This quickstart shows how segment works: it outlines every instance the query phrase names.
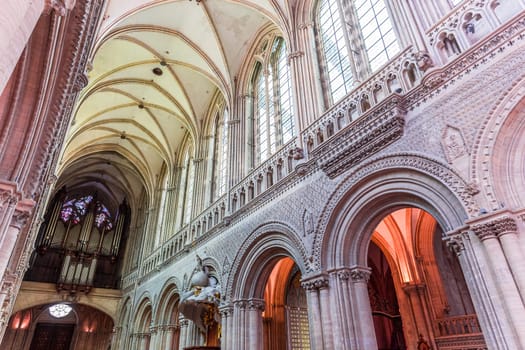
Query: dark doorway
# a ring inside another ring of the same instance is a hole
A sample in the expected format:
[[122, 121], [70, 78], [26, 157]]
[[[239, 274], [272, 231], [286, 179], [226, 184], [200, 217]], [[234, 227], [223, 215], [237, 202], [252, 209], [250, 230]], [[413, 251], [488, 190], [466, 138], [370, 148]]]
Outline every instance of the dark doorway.
[[38, 323], [36, 328], [31, 345], [30, 350], [69, 350], [75, 326], [74, 324], [62, 324]]

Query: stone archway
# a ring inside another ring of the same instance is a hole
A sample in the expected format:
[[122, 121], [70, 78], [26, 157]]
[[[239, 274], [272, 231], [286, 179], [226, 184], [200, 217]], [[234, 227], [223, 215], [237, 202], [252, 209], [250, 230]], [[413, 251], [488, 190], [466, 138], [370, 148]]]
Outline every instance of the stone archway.
[[[270, 224], [257, 229], [245, 243], [235, 261], [232, 275], [236, 278], [228, 282], [232, 282], [230, 304], [222, 307], [223, 340], [221, 344], [225, 349], [251, 349], [255, 350], [270, 349], [287, 349], [293, 342], [293, 337], [301, 334], [292, 335], [291, 326], [304, 325], [308, 322], [306, 317], [301, 318], [289, 311], [289, 304], [304, 302], [305, 298], [291, 296], [293, 291], [298, 292], [297, 288], [301, 289], [300, 284], [301, 277], [305, 270], [303, 256], [303, 249], [295, 238], [295, 233], [285, 226], [277, 224]], [[308, 306], [304, 303], [301, 307], [303, 314], [307, 312]]]
[[0, 347], [4, 349], [34, 350], [61, 349], [92, 350], [99, 349], [109, 349], [112, 341], [114, 323], [110, 316], [99, 310], [83, 304], [55, 303], [39, 305], [15, 312], [10, 318], [7, 330]]

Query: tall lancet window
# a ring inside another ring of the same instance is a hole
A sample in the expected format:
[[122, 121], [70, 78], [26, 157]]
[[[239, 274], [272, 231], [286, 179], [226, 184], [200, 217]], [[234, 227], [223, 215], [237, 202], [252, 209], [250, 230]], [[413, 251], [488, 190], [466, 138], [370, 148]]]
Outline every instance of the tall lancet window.
[[332, 102], [336, 102], [350, 92], [353, 84], [353, 75], [351, 67], [350, 54], [345, 36], [343, 14], [341, 9], [339, 9], [337, 0], [321, 0], [319, 5], [318, 20], [318, 26], [320, 34], [320, 44], [322, 53], [323, 53], [325, 73], [327, 75], [330, 95]]
[[328, 99], [331, 104], [335, 103], [351, 91], [357, 80], [363, 80], [378, 70], [398, 53], [400, 48], [385, 0], [354, 0], [350, 1], [320, 0], [317, 15], [318, 42], [320, 47], [322, 72], [327, 90]]
[[365, 45], [369, 63], [372, 73], [376, 71], [391, 59], [399, 52], [399, 47], [398, 43], [387, 8], [384, 0], [355, 0], [354, 4]]
[[291, 79], [288, 61], [288, 55], [285, 41], [280, 37], [271, 35], [263, 41], [258, 61], [255, 66], [253, 86], [255, 98], [255, 130], [256, 160], [258, 164], [271, 156], [281, 146], [292, 139], [294, 135], [293, 100]]
[[188, 147], [185, 159], [185, 163], [187, 174], [186, 185], [185, 187], [186, 189], [184, 207], [184, 223], [188, 223], [191, 219], [192, 213], [193, 198], [194, 182], [194, 168], [193, 159], [191, 158], [189, 149]]
[[229, 113], [227, 107], [222, 107], [219, 111], [216, 122], [215, 149], [215, 177], [214, 181], [215, 185], [215, 199], [226, 193], [227, 187], [228, 154], [229, 134], [228, 126], [229, 118]]
[[183, 154], [180, 167], [179, 183], [178, 202], [177, 226], [182, 226], [190, 222], [192, 211], [193, 193], [194, 171], [193, 159], [191, 157], [190, 147], [186, 147]]

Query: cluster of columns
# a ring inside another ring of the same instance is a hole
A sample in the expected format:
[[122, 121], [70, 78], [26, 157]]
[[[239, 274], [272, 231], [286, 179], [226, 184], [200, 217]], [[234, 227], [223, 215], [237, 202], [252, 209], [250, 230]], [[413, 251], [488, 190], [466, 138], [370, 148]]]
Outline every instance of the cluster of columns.
[[306, 290], [310, 323], [310, 335], [312, 349], [375, 349], [377, 345], [370, 304], [367, 285], [371, 272], [369, 268], [361, 266], [356, 266], [349, 268], [342, 268], [303, 279], [302, 285]]
[[263, 322], [262, 313], [265, 307], [265, 300], [256, 298], [240, 299], [233, 302], [224, 304], [220, 308], [222, 332], [222, 338], [221, 347], [225, 349], [238, 350], [247, 349], [262, 350], [264, 342], [263, 335]]
[[447, 234], [448, 244], [457, 255], [467, 282], [487, 345], [492, 349], [512, 349], [525, 348], [525, 266], [522, 261], [525, 252], [523, 240], [520, 240], [520, 232], [524, 230], [522, 221], [519, 225], [515, 214], [505, 211], [500, 211], [467, 222], [467, 226], [456, 231]]

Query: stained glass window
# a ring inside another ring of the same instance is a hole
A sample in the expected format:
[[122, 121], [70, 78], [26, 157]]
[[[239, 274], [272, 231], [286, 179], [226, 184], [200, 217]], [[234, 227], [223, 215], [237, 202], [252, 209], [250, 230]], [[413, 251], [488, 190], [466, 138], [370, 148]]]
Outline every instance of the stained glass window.
[[86, 214], [90, 204], [93, 200], [93, 196], [89, 195], [77, 199], [77, 198], [66, 201], [63, 205], [60, 214], [60, 218], [64, 223], [68, 223], [74, 225], [78, 224]]
[[96, 208], [95, 219], [94, 219], [96, 227], [100, 230], [102, 231], [102, 230], [106, 232], [110, 231], [113, 227], [113, 225], [111, 221], [111, 216], [108, 209], [101, 203], [97, 201]]

